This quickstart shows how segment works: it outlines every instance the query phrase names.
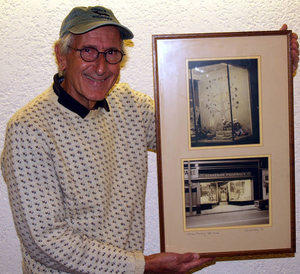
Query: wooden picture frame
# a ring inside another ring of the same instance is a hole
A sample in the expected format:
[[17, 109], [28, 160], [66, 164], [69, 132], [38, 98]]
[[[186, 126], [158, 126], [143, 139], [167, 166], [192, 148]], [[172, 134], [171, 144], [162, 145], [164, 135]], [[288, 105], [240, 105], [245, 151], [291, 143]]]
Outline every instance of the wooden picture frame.
[[293, 97], [293, 86], [290, 50], [290, 41], [291, 31], [264, 31], [262, 32], [249, 32], [169, 35], [156, 35], [152, 36], [156, 116], [159, 201], [161, 248], [161, 252], [197, 252], [206, 257], [224, 257], [242, 255], [289, 253], [295, 253], [295, 193]]

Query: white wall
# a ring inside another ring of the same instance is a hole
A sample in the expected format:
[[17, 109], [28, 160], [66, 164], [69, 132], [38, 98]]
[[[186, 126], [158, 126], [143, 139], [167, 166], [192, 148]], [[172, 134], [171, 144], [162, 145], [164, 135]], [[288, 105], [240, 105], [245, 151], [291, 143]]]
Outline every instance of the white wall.
[[[289, 28], [300, 34], [300, 0], [245, 0], [241, 1], [227, 0], [124, 0], [81, 1], [73, 0], [56, 1], [43, 0], [0, 0], [0, 62], [1, 66], [0, 83], [0, 107], [1, 111], [0, 128], [0, 150], [2, 150], [6, 124], [9, 118], [15, 111], [48, 87], [52, 81], [52, 77], [56, 70], [52, 53], [52, 44], [57, 38], [61, 22], [73, 6], [102, 5], [112, 9], [120, 21], [132, 30], [135, 35], [133, 42], [134, 46], [129, 49], [130, 59], [125, 68], [121, 73], [121, 81], [127, 82], [135, 89], [153, 96], [153, 81], [151, 39], [152, 34], [241, 31], [278, 30], [283, 23], [287, 23]], [[12, 221], [5, 183], [0, 177], [0, 273], [5, 274], [21, 274], [19, 244]], [[202, 270], [202, 273], [299, 273], [300, 261], [300, 255], [296, 254], [294, 258], [286, 258], [262, 260], [248, 260], [224, 262], [218, 262], [214, 265]], [[147, 197], [146, 222], [147, 228], [145, 254], [159, 252], [159, 238], [157, 184], [155, 155], [151, 153], [150, 158], [150, 166]], [[296, 185], [300, 179], [298, 173], [300, 166], [299, 143], [300, 133], [300, 111], [297, 107], [300, 103], [300, 78], [299, 73], [294, 79], [295, 107]], [[296, 186], [296, 198], [300, 197], [300, 189]], [[300, 217], [297, 212], [298, 236]], [[300, 200], [298, 199], [296, 208], [300, 208]]]

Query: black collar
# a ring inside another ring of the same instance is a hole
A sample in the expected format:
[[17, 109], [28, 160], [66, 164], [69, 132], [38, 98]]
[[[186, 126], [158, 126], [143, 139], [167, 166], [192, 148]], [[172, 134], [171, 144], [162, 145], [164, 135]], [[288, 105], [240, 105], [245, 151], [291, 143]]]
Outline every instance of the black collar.
[[[89, 114], [90, 110], [85, 107], [72, 97], [62, 88], [60, 84], [63, 82], [63, 77], [60, 78], [57, 73], [54, 76], [54, 81], [53, 88], [58, 97], [58, 102], [65, 107], [70, 110], [76, 113], [81, 117], [84, 118]], [[97, 102], [94, 109], [96, 109], [102, 107], [108, 112], [110, 111], [109, 106], [105, 98], [104, 100], [100, 101]]]

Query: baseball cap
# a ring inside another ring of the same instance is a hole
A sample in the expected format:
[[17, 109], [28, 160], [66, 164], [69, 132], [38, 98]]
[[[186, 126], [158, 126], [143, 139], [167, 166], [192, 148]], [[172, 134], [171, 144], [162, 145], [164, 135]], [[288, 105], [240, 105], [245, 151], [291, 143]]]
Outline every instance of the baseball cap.
[[70, 32], [74, 34], [82, 34], [90, 31], [96, 28], [109, 25], [116, 26], [119, 30], [121, 34], [121, 37], [123, 40], [128, 39], [132, 39], [134, 36], [132, 32], [126, 27], [121, 24], [113, 14], [112, 10], [106, 8], [101, 6], [97, 6], [93, 7], [74, 7], [71, 11], [67, 16], [62, 23], [59, 36], [62, 37]]

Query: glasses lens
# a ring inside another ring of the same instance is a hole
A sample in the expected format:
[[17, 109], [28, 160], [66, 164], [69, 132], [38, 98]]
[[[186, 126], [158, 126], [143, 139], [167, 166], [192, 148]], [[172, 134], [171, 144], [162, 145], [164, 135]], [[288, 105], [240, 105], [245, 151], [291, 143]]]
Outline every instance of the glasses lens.
[[96, 60], [98, 56], [98, 51], [94, 48], [93, 48], [86, 47], [81, 50], [81, 56], [84, 61], [91, 62]]
[[122, 52], [121, 52], [117, 50], [109, 50], [105, 52], [105, 57], [107, 62], [111, 64], [115, 64], [119, 63], [122, 59], [123, 55]]
[[119, 63], [122, 59], [123, 58], [123, 54], [121, 51], [115, 50], [108, 50], [104, 52], [100, 52], [96, 49], [91, 47], [85, 47], [79, 51], [81, 51], [81, 57], [84, 61], [88, 62], [92, 62], [96, 60], [98, 57], [99, 53], [101, 53], [105, 55], [105, 57], [106, 61], [110, 64], [115, 64]]

